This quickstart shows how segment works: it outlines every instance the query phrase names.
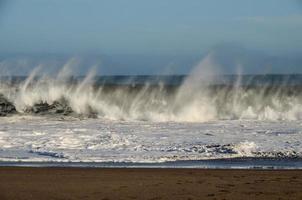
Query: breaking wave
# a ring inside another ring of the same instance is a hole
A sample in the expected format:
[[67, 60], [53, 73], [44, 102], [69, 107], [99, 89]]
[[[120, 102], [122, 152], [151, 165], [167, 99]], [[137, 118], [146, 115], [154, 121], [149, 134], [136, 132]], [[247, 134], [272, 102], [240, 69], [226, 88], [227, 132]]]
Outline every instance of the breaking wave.
[[0, 87], [0, 114], [4, 115], [12, 113], [28, 113], [45, 114], [52, 113], [92, 117], [97, 117], [118, 120], [176, 121], [181, 122], [201, 122], [214, 120], [233, 119], [278, 120], [297, 120], [302, 119], [302, 87], [295, 85], [290, 85], [286, 82], [275, 85], [269, 84], [248, 84], [244, 83], [240, 75], [236, 76], [236, 80], [229, 84], [225, 84], [220, 78], [218, 69], [210, 54], [184, 79], [180, 85], [170, 85], [159, 81], [155, 84], [148, 83], [136, 84], [130, 81], [126, 84], [100, 84], [96, 82], [95, 74], [93, 70], [83, 78], [73, 78], [68, 64], [64, 66], [57, 76], [38, 76], [38, 70], [34, 70], [24, 81], [2, 81]]

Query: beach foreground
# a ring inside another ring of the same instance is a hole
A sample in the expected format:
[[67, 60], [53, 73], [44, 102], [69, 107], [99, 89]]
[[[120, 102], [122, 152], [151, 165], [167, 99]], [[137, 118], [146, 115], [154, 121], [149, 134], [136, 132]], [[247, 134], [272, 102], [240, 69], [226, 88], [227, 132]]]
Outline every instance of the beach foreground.
[[189, 169], [113, 169], [91, 168], [42, 168], [20, 167], [0, 167], [0, 199], [91, 199], [180, 199], [285, 199], [302, 199], [302, 171], [296, 170], [235, 170]]

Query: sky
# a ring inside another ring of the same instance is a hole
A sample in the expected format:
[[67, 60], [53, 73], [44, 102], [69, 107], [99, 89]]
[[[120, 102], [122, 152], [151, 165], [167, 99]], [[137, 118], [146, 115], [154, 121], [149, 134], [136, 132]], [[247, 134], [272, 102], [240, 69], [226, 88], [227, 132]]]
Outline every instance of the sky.
[[[19, 72], [17, 63], [33, 65], [39, 62], [65, 62], [70, 57], [80, 57], [83, 66], [79, 67], [84, 72], [88, 64], [86, 60], [90, 60], [89, 64], [101, 65], [101, 71], [106, 74], [141, 74], [168, 73], [187, 73], [197, 61], [209, 52], [216, 51], [222, 63], [227, 60], [226, 72], [233, 73], [235, 68], [230, 60], [239, 60], [241, 65], [246, 65], [246, 73], [260, 73], [265, 65], [265, 73], [302, 73], [302, 12], [302, 0], [192, 0], [188, 1], [178, 0], [64, 0], [0, 0], [0, 59], [2, 59], [2, 69], [8, 64], [15, 66], [15, 70]], [[24, 72], [33, 66], [26, 66]], [[228, 58], [220, 55], [229, 54]], [[286, 69], [281, 66], [288, 65]]]

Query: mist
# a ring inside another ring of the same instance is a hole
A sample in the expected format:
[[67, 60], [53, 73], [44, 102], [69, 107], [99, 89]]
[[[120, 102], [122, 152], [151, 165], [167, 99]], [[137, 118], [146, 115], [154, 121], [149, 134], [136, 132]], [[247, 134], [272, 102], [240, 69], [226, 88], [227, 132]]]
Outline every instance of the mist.
[[41, 68], [41, 71], [50, 74], [56, 74], [64, 63], [71, 59], [75, 60], [73, 67], [73, 76], [84, 76], [93, 65], [96, 69], [96, 75], [186, 75], [190, 73], [193, 67], [209, 53], [215, 58], [215, 62], [220, 65], [222, 74], [237, 74], [239, 67], [242, 74], [302, 74], [302, 58], [301, 54], [283, 54], [269, 53], [264, 51], [249, 49], [242, 45], [235, 43], [221, 43], [210, 48], [206, 53], [194, 54], [165, 54], [161, 55], [149, 54], [79, 54], [75, 55], [71, 54], [33, 54], [0, 54], [0, 70], [1, 76], [11, 75], [12, 76], [28, 76], [32, 70], [37, 67]]

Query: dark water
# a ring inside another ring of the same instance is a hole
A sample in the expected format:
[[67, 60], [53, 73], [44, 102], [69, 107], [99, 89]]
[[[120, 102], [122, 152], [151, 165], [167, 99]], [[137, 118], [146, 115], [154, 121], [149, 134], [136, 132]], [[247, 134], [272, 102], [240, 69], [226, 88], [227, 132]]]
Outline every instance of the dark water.
[[[277, 74], [269, 74], [265, 75], [227, 75], [217, 76], [213, 77], [213, 83], [219, 85], [235, 85], [240, 79], [240, 84], [246, 86], [251, 86], [258, 85], [256, 86], [266, 85], [277, 86], [281, 85], [294, 86], [302, 86], [302, 74], [289, 74], [285, 75]], [[162, 84], [168, 86], [180, 86], [188, 76], [186, 75], [150, 75], [130, 76], [124, 75], [126, 76], [95, 76], [94, 79], [96, 85], [143, 85], [148, 84], [153, 85]], [[27, 76], [13, 76], [11, 77], [1, 77], [0, 80], [6, 82], [8, 81], [12, 83], [19, 83], [26, 80]], [[79, 82], [85, 78], [83, 75], [78, 77], [70, 77], [69, 80], [71, 82]], [[40, 79], [39, 77], [36, 77], [36, 81]]]
[[[159, 116], [165, 121], [206, 121], [216, 119], [291, 119], [302, 119], [301, 107], [302, 99], [302, 75], [229, 75], [206, 77], [200, 73], [201, 81], [192, 75], [188, 76], [183, 75], [163, 76], [100, 76], [72, 77], [62, 80], [55, 77], [33, 77], [2, 77], [0, 84], [0, 115], [19, 112], [24, 113], [60, 113], [67, 114], [74, 113], [82, 115], [107, 117], [117, 119], [153, 120]], [[194, 119], [190, 117], [194, 111]], [[111, 112], [114, 108], [115, 112]]]

